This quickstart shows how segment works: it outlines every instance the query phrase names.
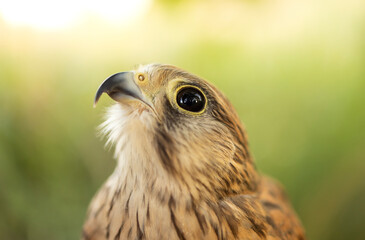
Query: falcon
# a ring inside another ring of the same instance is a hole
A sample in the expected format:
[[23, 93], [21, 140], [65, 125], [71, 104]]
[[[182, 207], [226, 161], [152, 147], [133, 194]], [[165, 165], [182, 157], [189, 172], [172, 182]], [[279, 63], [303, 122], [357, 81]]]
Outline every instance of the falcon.
[[258, 173], [248, 146], [247, 135], [234, 108], [224, 95], [213, 85], [199, 77], [172, 65], [152, 64], [140, 67], [136, 70], [114, 74], [105, 80], [96, 92], [95, 105], [104, 92], [117, 102], [108, 110], [105, 122], [101, 125], [102, 131], [107, 137], [109, 143], [115, 145], [116, 168], [91, 202], [83, 228], [82, 240], [129, 239], [165, 240], [216, 239], [220, 240], [241, 239], [254, 240], [258, 239], [285, 240], [293, 239], [304, 240], [306, 235], [281, 186], [275, 181]]

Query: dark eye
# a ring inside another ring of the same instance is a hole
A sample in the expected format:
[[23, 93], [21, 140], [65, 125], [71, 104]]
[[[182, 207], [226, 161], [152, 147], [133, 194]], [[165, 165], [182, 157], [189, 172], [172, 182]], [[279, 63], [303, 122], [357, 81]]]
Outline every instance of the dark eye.
[[199, 90], [195, 88], [191, 87], [187, 87], [180, 90], [177, 95], [177, 99], [176, 100], [179, 106], [184, 109], [191, 112], [198, 112], [202, 111], [205, 106], [205, 102], [206, 102], [205, 98], [202, 92]]

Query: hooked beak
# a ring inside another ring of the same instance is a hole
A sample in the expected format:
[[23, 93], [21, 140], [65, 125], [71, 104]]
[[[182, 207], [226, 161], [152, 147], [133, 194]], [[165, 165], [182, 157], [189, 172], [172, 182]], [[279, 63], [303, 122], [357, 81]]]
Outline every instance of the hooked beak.
[[94, 107], [95, 107], [100, 97], [104, 92], [108, 94], [112, 99], [118, 102], [128, 99], [136, 99], [141, 101], [147, 105], [147, 106], [152, 107], [147, 101], [144, 95], [141, 90], [135, 82], [134, 79], [134, 72], [121, 72], [113, 75], [109, 77], [102, 83], [97, 91], [94, 102]]

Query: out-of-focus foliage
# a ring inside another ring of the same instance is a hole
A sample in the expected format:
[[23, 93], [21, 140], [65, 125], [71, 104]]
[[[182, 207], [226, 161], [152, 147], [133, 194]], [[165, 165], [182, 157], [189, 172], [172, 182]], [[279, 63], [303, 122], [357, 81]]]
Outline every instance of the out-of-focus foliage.
[[42, 31], [24, 27], [14, 27], [0, 20], [0, 239], [78, 239], [87, 207], [92, 196], [114, 168], [112, 153], [103, 148], [104, 141], [97, 137], [95, 128], [102, 120], [104, 109], [113, 102], [105, 96], [96, 109], [92, 108], [93, 94], [103, 79], [112, 73], [133, 68], [137, 64], [154, 62], [174, 64], [213, 82], [231, 99], [248, 131], [252, 148], [259, 170], [280, 180], [285, 186], [311, 240], [362, 239], [365, 234], [365, 108], [365, 2], [361, 0], [319, 0], [242, 1], [227, 0], [223, 1], [196, 1], [180, 2], [172, 8], [163, 7], [166, 1], [157, 1], [144, 16], [122, 27], [110, 26], [97, 19], [91, 19], [68, 29], [53, 31]]

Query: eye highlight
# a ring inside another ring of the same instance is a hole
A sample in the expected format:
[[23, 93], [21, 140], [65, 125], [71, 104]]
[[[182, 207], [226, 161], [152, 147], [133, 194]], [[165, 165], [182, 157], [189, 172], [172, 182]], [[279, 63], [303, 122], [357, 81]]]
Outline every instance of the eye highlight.
[[206, 103], [206, 98], [204, 94], [198, 89], [195, 87], [190, 86], [186, 86], [177, 91], [176, 100], [178, 106], [187, 111], [194, 113], [200, 113], [205, 109]]

